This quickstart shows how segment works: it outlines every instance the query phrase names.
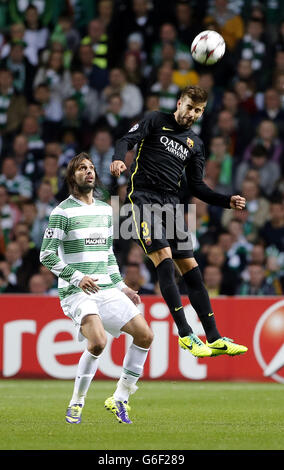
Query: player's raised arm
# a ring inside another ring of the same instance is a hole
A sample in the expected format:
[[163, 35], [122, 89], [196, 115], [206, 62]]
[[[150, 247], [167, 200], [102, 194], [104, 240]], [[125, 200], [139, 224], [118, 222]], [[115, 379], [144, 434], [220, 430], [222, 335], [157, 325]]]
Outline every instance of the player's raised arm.
[[240, 210], [245, 207], [245, 199], [240, 196], [226, 195], [213, 191], [203, 180], [204, 172], [204, 168], [205, 158], [203, 146], [201, 144], [199, 148], [192, 157], [191, 160], [186, 168], [186, 174], [188, 186], [192, 195], [205, 202], [212, 205], [219, 206], [225, 208], [232, 208]]
[[126, 170], [126, 166], [124, 162], [126, 154], [129, 150], [133, 148], [136, 144], [147, 136], [151, 131], [156, 114], [156, 111], [150, 113], [144, 118], [133, 126], [122, 138], [118, 139], [115, 146], [115, 150], [110, 167], [110, 171], [113, 176], [119, 177], [122, 172]]

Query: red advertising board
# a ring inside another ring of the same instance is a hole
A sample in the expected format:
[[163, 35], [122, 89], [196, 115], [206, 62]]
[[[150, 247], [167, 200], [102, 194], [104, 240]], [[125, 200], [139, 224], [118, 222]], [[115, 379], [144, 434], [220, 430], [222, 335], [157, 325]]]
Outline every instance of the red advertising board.
[[[222, 334], [248, 346], [249, 350], [245, 355], [232, 358], [225, 356], [211, 358], [197, 359], [179, 347], [177, 341], [177, 332], [167, 307], [162, 298], [155, 296], [142, 296], [141, 310], [154, 333], [154, 340], [144, 370], [143, 378], [154, 380], [247, 380], [284, 382], [284, 300], [279, 297], [241, 297], [212, 299], [218, 329]], [[77, 342], [75, 330], [71, 321], [63, 314], [57, 297], [20, 296], [0, 295], [0, 336], [1, 340], [0, 355], [0, 378], [51, 378], [70, 379], [74, 378], [79, 357], [87, 344]], [[122, 363], [125, 352], [132, 339], [126, 334], [117, 339], [108, 336], [108, 343], [101, 357], [97, 378], [116, 378], [120, 376]], [[196, 314], [190, 305], [187, 297], [182, 298], [188, 320], [196, 334], [204, 339], [204, 332]]]

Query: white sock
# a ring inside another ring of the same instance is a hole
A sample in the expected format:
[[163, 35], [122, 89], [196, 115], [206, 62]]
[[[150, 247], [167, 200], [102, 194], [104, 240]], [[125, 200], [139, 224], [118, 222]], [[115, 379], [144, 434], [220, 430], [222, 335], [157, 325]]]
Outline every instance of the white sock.
[[81, 356], [78, 364], [73, 393], [69, 406], [73, 404], [82, 404], [84, 407], [84, 400], [92, 380], [96, 372], [98, 367], [99, 357], [93, 355], [86, 349]]
[[115, 400], [122, 401], [128, 401], [129, 395], [135, 393], [138, 387], [137, 388], [136, 384], [142, 373], [149, 349], [145, 349], [135, 345], [136, 344], [132, 343], [127, 352], [124, 359], [123, 364], [123, 371], [117, 385], [116, 391], [114, 392], [114, 396]]

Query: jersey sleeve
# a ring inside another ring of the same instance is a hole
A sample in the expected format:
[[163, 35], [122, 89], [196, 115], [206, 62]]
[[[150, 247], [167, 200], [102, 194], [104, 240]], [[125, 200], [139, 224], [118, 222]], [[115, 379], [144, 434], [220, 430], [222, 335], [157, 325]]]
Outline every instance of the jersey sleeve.
[[58, 250], [60, 245], [65, 238], [67, 233], [68, 222], [68, 218], [65, 211], [58, 207], [52, 211], [50, 216], [48, 226], [45, 231], [40, 252], [40, 262], [50, 270], [54, 274], [58, 277], [75, 286], [78, 287], [81, 281], [85, 275], [71, 266], [63, 262], [58, 255]]
[[218, 206], [225, 208], [230, 208], [230, 202], [231, 196], [224, 195], [214, 191], [206, 185], [206, 184], [203, 180], [204, 175], [205, 157], [204, 147], [202, 143], [201, 143], [191, 157], [190, 161], [186, 168], [185, 173], [186, 173], [187, 183], [190, 193], [194, 196], [208, 204]]
[[117, 140], [115, 147], [115, 151], [111, 161], [118, 160], [124, 161], [127, 151], [133, 148], [136, 144], [142, 140], [148, 135], [150, 134], [153, 128], [155, 120], [157, 116], [157, 112], [155, 111], [147, 115], [130, 129], [127, 134], [126, 134], [121, 138]]
[[127, 287], [122, 278], [119, 269], [115, 255], [113, 251], [113, 232], [112, 213], [110, 219], [109, 223], [108, 252], [108, 261], [107, 270], [113, 284], [121, 290]]

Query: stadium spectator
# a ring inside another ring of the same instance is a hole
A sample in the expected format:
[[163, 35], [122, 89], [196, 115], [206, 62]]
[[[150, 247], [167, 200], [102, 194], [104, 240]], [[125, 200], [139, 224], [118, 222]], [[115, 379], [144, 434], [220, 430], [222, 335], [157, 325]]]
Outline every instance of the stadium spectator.
[[44, 224], [49, 218], [50, 214], [53, 209], [57, 204], [57, 202], [54, 196], [51, 185], [49, 181], [45, 180], [46, 181], [42, 181], [37, 190], [35, 201], [37, 212], [37, 216]]
[[153, 294], [153, 289], [150, 289], [145, 286], [146, 283], [144, 278], [141, 272], [140, 267], [138, 263], [128, 263], [130, 264], [126, 264], [124, 271], [124, 281], [128, 287], [129, 287], [139, 294], [139, 295], [146, 294], [146, 295]]
[[58, 160], [58, 156], [53, 154], [49, 154], [44, 157], [43, 162], [43, 172], [40, 179], [37, 184], [48, 181], [52, 188], [52, 191], [55, 198], [56, 194], [60, 191], [62, 184], [62, 180], [59, 169]]
[[114, 68], [110, 70], [109, 79], [109, 85], [105, 87], [102, 93], [103, 103], [102, 112], [106, 109], [109, 96], [114, 93], [118, 93], [121, 95], [123, 102], [123, 106], [121, 111], [121, 115], [128, 118], [134, 118], [140, 115], [143, 108], [143, 97], [139, 88], [135, 85], [127, 82], [125, 73], [122, 68]]
[[234, 243], [233, 234], [225, 230], [221, 230], [217, 237], [217, 244], [223, 251], [226, 257], [226, 263], [229, 269], [230, 269], [234, 272], [236, 276], [240, 275], [246, 265], [246, 252], [243, 250], [238, 250], [234, 247]]
[[251, 156], [249, 161], [241, 162], [236, 171], [235, 184], [236, 191], [238, 192], [241, 190], [243, 181], [247, 176], [250, 169], [256, 170], [258, 174], [258, 180], [259, 184], [262, 194], [263, 194], [269, 197], [276, 189], [276, 184], [280, 179], [281, 175], [281, 171], [280, 166], [276, 162], [268, 160], [268, 151], [264, 146], [260, 145], [255, 145], [251, 150]]
[[9, 138], [15, 134], [19, 129], [22, 123], [22, 121], [27, 111], [27, 102], [25, 97], [23, 94], [15, 93], [15, 90], [13, 86], [13, 81], [12, 72], [8, 69], [4, 69], [0, 70], [0, 129], [1, 135], [6, 136], [7, 142], [6, 146], [10, 145], [9, 144]]
[[223, 94], [222, 101], [221, 105], [223, 110], [226, 110], [232, 113], [233, 118], [237, 126], [238, 133], [242, 135], [242, 139], [243, 139], [245, 143], [249, 143], [251, 136], [253, 132], [253, 127], [251, 123], [251, 119], [249, 115], [245, 110], [240, 108], [238, 97], [234, 91], [230, 90], [225, 90]]
[[[250, 60], [258, 90], [263, 90], [268, 84], [271, 77], [271, 60], [272, 52], [270, 49], [263, 36], [264, 32], [264, 25], [261, 19], [255, 17], [251, 17], [246, 25], [244, 36], [240, 40], [236, 49], [237, 56], [241, 59]], [[257, 72], [261, 71], [261, 73]]]
[[190, 45], [195, 37], [201, 30], [201, 28], [197, 21], [195, 13], [193, 7], [187, 1], [179, 0], [175, 4], [175, 21], [178, 39], [184, 44]]
[[181, 89], [188, 85], [197, 85], [199, 81], [199, 76], [195, 69], [194, 71], [192, 60], [189, 53], [181, 52], [177, 54], [173, 72], [172, 77], [172, 82], [176, 85]]
[[9, 202], [9, 198], [6, 186], [0, 183], [0, 230], [4, 239], [4, 246], [1, 248], [5, 250], [5, 246], [10, 242], [11, 238], [15, 224], [20, 220], [21, 215], [20, 211], [16, 205]]
[[13, 140], [12, 145], [12, 150], [11, 154], [17, 166], [19, 173], [27, 178], [31, 181], [34, 192], [35, 185], [38, 180], [40, 172], [40, 168], [39, 161], [35, 157], [33, 152], [29, 151], [28, 146], [28, 140], [26, 136], [22, 134], [16, 134]]
[[23, 258], [21, 248], [19, 243], [15, 241], [11, 241], [7, 246], [4, 261], [7, 261], [6, 279], [8, 283], [12, 288], [14, 292], [23, 293], [27, 292], [28, 281], [30, 277], [37, 269], [35, 266], [26, 264], [25, 266], [23, 263]]
[[130, 51], [125, 53], [123, 63], [123, 67], [126, 77], [127, 82], [134, 85], [138, 86], [142, 93], [144, 93], [146, 89], [146, 83], [144, 78], [142, 74], [140, 59], [138, 54]]
[[219, 267], [211, 265], [209, 265], [205, 267], [203, 272], [204, 282], [210, 298], [218, 297], [218, 296], [222, 295], [222, 287], [221, 289], [223, 276], [221, 269]]
[[48, 293], [48, 288], [45, 277], [41, 274], [39, 273], [35, 273], [37, 274], [32, 275], [30, 279], [29, 278], [28, 289], [28, 293], [36, 295], [44, 295]]
[[123, 136], [131, 127], [132, 120], [123, 116], [122, 113], [123, 101], [121, 96], [118, 92], [113, 94], [108, 97], [108, 103], [105, 111], [98, 120], [96, 124], [96, 128], [100, 128], [107, 127], [110, 131], [114, 140], [115, 140]]
[[269, 160], [273, 161], [280, 164], [282, 159], [284, 149], [283, 142], [278, 136], [278, 132], [277, 127], [273, 121], [269, 120], [264, 120], [260, 122], [255, 135], [249, 144], [246, 148], [243, 155], [243, 160], [248, 161], [251, 155], [251, 149], [257, 144], [261, 144], [267, 149], [268, 153]]
[[106, 190], [110, 192], [113, 184], [113, 178], [109, 170], [110, 165], [112, 161], [114, 150], [111, 133], [108, 129], [98, 129], [95, 134], [93, 140], [92, 145], [89, 152], [94, 164], [97, 171], [100, 176], [100, 180], [103, 184], [105, 186]]
[[92, 88], [88, 85], [86, 77], [83, 72], [79, 71], [73, 71], [72, 74], [72, 87], [69, 91], [67, 97], [76, 99], [77, 103], [78, 103], [80, 116], [88, 123], [92, 126], [96, 121], [100, 113], [100, 104], [98, 94], [96, 90]]
[[109, 40], [107, 32], [107, 26], [100, 18], [96, 18], [91, 20], [88, 24], [88, 35], [82, 39], [82, 44], [90, 44], [92, 48], [93, 52], [93, 64], [102, 69], [108, 69], [108, 54]]
[[[0, 54], [0, 58], [3, 59], [10, 55], [11, 47], [12, 42], [24, 42], [25, 27], [24, 23], [17, 22], [11, 24], [9, 28], [9, 41], [5, 42], [1, 48]], [[32, 65], [36, 65], [38, 60], [37, 52], [31, 47], [25, 43], [24, 51], [24, 55]]]
[[167, 65], [164, 65], [159, 68], [158, 73], [157, 80], [151, 87], [150, 92], [158, 95], [159, 99], [159, 106], [160, 106], [159, 110], [165, 112], [171, 112], [175, 109], [178, 95], [179, 91], [179, 87], [173, 83], [172, 79], [173, 75], [173, 70], [171, 66]]
[[9, 56], [2, 60], [1, 66], [11, 71], [13, 78], [13, 86], [16, 92], [25, 96], [29, 101], [32, 99], [33, 91], [33, 82], [36, 71], [36, 67], [29, 62], [28, 58], [24, 56], [24, 50], [26, 46], [26, 43], [22, 41], [12, 41], [11, 44], [11, 48]]
[[277, 74], [274, 79], [274, 88], [277, 92], [279, 96], [282, 110], [284, 109], [284, 72]]
[[[49, 86], [45, 83], [41, 83], [35, 87], [34, 93], [34, 97], [36, 101], [40, 105], [41, 109], [41, 126], [43, 138], [45, 141], [51, 139], [54, 132], [58, 124], [62, 119], [63, 115], [62, 104], [60, 99], [56, 96], [50, 92]], [[49, 129], [47, 124], [51, 124], [54, 123], [54, 126]], [[47, 129], [44, 128], [47, 127]]]
[[223, 136], [218, 136], [212, 138], [210, 144], [210, 148], [209, 161], [218, 162], [220, 165], [220, 171], [218, 181], [219, 186], [222, 186], [227, 194], [232, 193], [233, 179], [233, 156], [228, 152], [226, 140]]
[[[260, 190], [259, 186], [256, 182], [251, 179], [245, 178], [242, 184], [241, 193], [246, 199], [246, 208], [248, 212], [248, 217], [250, 222], [259, 230], [268, 219], [269, 217], [269, 203], [266, 198], [260, 195]], [[229, 221], [233, 219], [234, 215], [234, 211], [224, 211], [222, 217], [222, 221], [223, 227], [228, 228]]]
[[228, 258], [225, 253], [223, 249], [218, 244], [214, 244], [209, 246], [206, 256], [205, 264], [205, 268], [210, 266], [218, 269], [222, 273], [222, 277], [221, 282], [219, 287], [220, 291], [220, 295], [234, 295], [236, 290], [237, 285], [239, 280], [239, 274], [236, 270], [229, 267], [228, 264]]
[[264, 243], [266, 247], [276, 247], [280, 252], [284, 252], [284, 205], [282, 201], [275, 200], [270, 203], [269, 210], [269, 218], [266, 222], [260, 229], [260, 236]]
[[210, 5], [203, 23], [207, 30], [207, 25], [213, 24], [212, 22], [216, 24], [217, 30], [223, 37], [229, 50], [234, 50], [239, 40], [243, 38], [244, 32], [244, 24], [243, 20], [241, 16], [234, 13], [230, 8], [227, 0], [217, 0], [212, 4]]
[[147, 0], [130, 0], [131, 7], [125, 18], [125, 25], [128, 37], [132, 33], [137, 33], [141, 35], [146, 52], [149, 54], [154, 41], [156, 36], [156, 28], [157, 26], [154, 12], [150, 7], [150, 2]]
[[258, 124], [262, 121], [266, 120], [270, 120], [276, 125], [279, 135], [283, 135], [284, 127], [284, 110], [282, 110], [281, 104], [280, 97], [276, 89], [272, 88], [267, 88], [264, 93], [264, 101], [263, 108], [256, 113], [255, 118], [256, 124]]
[[[34, 5], [30, 4], [25, 10], [24, 19], [26, 27], [23, 39], [26, 42], [27, 46], [34, 50], [35, 54], [37, 58], [40, 51], [44, 49], [47, 43], [49, 35], [49, 31], [47, 27], [46, 27], [41, 24], [40, 17], [39, 13], [37, 9]], [[34, 64], [37, 65], [38, 61]]]
[[21, 202], [32, 197], [32, 185], [29, 179], [19, 173], [15, 160], [11, 157], [7, 157], [3, 160], [1, 169], [0, 180], [0, 184], [5, 186], [9, 195], [9, 201], [16, 203]]
[[31, 115], [27, 115], [23, 120], [21, 128], [21, 133], [27, 138], [28, 142], [28, 148], [37, 158], [41, 159], [43, 156], [45, 144], [42, 138], [40, 122], [40, 119], [36, 117]]
[[254, 117], [255, 113], [256, 115], [257, 108], [255, 100], [255, 96], [253, 92], [248, 83], [244, 80], [238, 80], [240, 81], [235, 81], [233, 88], [237, 96], [239, 103], [239, 107], [240, 109], [245, 111], [250, 117]]
[[63, 53], [59, 51], [51, 51], [48, 59], [47, 63], [38, 68], [34, 78], [33, 86], [35, 89], [38, 85], [47, 84], [52, 97], [60, 101], [67, 96], [71, 88], [72, 84], [71, 75], [70, 70], [64, 68]]
[[9, 265], [7, 261], [1, 261], [0, 259], [0, 294], [16, 293], [18, 292], [16, 287], [12, 285], [9, 281], [10, 269]]
[[160, 106], [160, 99], [158, 94], [149, 92], [150, 93], [146, 94], [144, 104], [144, 111], [143, 115], [145, 115], [153, 111], [159, 110]]
[[217, 122], [215, 119], [215, 124], [212, 125], [211, 134], [210, 132], [211, 140], [215, 136], [220, 135], [227, 141], [228, 151], [232, 156], [237, 157], [241, 151], [237, 144], [238, 139], [237, 130], [237, 125], [231, 112], [227, 110], [221, 110], [217, 117]]
[[28, 226], [29, 232], [29, 236], [30, 240], [34, 243], [36, 248], [39, 249], [41, 245], [44, 233], [46, 228], [48, 224], [48, 220], [44, 217], [45, 218], [40, 218], [38, 214], [37, 207], [36, 203], [32, 200], [26, 200], [22, 205], [22, 221]]
[[94, 63], [94, 52], [92, 48], [91, 44], [83, 42], [82, 40], [77, 52], [74, 56], [71, 66], [73, 70], [80, 70], [85, 76], [90, 87], [96, 90], [100, 94], [103, 89], [108, 85], [109, 81], [109, 73], [107, 68], [102, 68]]
[[275, 288], [267, 281], [264, 267], [258, 264], [250, 264], [248, 267], [248, 275], [249, 277], [248, 281], [243, 281], [240, 285], [237, 290], [237, 295], [244, 296], [252, 295], [255, 296], [276, 295]]
[[181, 42], [177, 36], [177, 31], [175, 25], [172, 23], [166, 22], [161, 25], [159, 32], [159, 37], [158, 41], [153, 44], [152, 47], [150, 58], [149, 58], [151, 63], [154, 68], [158, 68], [162, 66], [162, 50], [164, 44], [171, 43], [174, 47], [177, 55], [179, 52], [188, 53], [188, 45]]

